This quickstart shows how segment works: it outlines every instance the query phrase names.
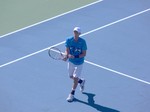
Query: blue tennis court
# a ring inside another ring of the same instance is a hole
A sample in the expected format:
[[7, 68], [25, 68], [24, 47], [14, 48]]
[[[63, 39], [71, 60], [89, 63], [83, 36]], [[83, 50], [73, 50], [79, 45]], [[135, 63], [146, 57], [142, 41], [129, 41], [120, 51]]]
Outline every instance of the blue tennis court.
[[[134, 0], [130, 1], [126, 0], [122, 1], [118, 0], [113, 1], [103, 0], [98, 0], [98, 1], [91, 3], [79, 8], [59, 15], [35, 24], [4, 35], [0, 36], [0, 112], [78, 112], [146, 112], [150, 111], [150, 68], [150, 59], [149, 61], [150, 53], [150, 41], [149, 37], [150, 25], [150, 1]], [[68, 103], [66, 100], [72, 86], [72, 82], [69, 78], [67, 72], [67, 62], [52, 60], [48, 55], [48, 49], [53, 46], [57, 47], [63, 51], [65, 50], [65, 40], [72, 35], [74, 26], [81, 26], [83, 34], [80, 36], [86, 40], [88, 47], [87, 54], [82, 73], [86, 80], [85, 91], [83, 94], [77, 88], [74, 102]]]

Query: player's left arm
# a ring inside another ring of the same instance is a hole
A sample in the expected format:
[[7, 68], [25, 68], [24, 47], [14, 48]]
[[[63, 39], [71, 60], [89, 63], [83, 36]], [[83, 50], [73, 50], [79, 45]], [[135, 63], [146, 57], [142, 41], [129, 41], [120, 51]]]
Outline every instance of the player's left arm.
[[87, 45], [85, 41], [83, 43], [82, 52], [79, 56], [79, 58], [85, 57], [87, 52]]

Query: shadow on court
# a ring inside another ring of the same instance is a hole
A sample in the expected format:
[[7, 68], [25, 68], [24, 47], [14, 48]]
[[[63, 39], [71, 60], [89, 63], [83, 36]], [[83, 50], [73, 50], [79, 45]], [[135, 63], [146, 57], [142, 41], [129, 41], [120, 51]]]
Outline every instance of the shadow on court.
[[75, 98], [74, 101], [74, 102], [78, 102], [92, 107], [96, 109], [101, 112], [120, 112], [120, 111], [106, 107], [102, 106], [98, 104], [95, 104], [94, 98], [95, 94], [83, 92], [83, 94], [87, 95], [88, 97], [87, 102], [79, 100], [80, 99]]

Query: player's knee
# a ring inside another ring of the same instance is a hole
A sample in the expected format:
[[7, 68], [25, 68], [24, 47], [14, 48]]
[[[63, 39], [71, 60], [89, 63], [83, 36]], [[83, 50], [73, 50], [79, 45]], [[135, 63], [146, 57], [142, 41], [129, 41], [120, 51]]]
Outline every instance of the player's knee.
[[76, 77], [73, 78], [75, 84], [79, 83], [78, 82], [78, 78]]

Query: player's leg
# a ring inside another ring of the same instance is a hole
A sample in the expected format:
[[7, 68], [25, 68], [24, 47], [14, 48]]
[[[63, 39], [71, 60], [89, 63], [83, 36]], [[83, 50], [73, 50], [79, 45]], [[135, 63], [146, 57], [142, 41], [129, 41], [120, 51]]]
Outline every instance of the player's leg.
[[70, 62], [69, 61], [68, 66], [69, 77], [73, 79], [73, 83], [72, 90], [67, 99], [68, 102], [69, 100], [69, 102], [73, 101], [75, 93], [75, 91], [79, 82], [80, 85], [80, 89], [82, 93], [84, 89], [85, 80], [78, 77], [82, 76], [81, 75], [81, 73], [83, 65], [74, 65], [74, 64]]
[[83, 92], [84, 90], [85, 79], [79, 77], [81, 77], [82, 67], [83, 69], [83, 64], [79, 65], [77, 65], [75, 70], [74, 73], [74, 77], [78, 77], [78, 82], [80, 85], [80, 91]]
[[75, 90], [77, 86], [76, 84], [76, 80], [73, 75], [75, 70], [75, 68], [74, 64], [73, 64], [70, 62], [68, 62], [68, 74], [71, 79], [73, 79], [73, 84], [72, 89], [67, 99], [65, 99], [69, 102], [72, 102], [74, 98]]
[[73, 64], [70, 62], [68, 62], [68, 68], [67, 66], [68, 71], [68, 74], [71, 79], [73, 79], [73, 76], [75, 68]]

